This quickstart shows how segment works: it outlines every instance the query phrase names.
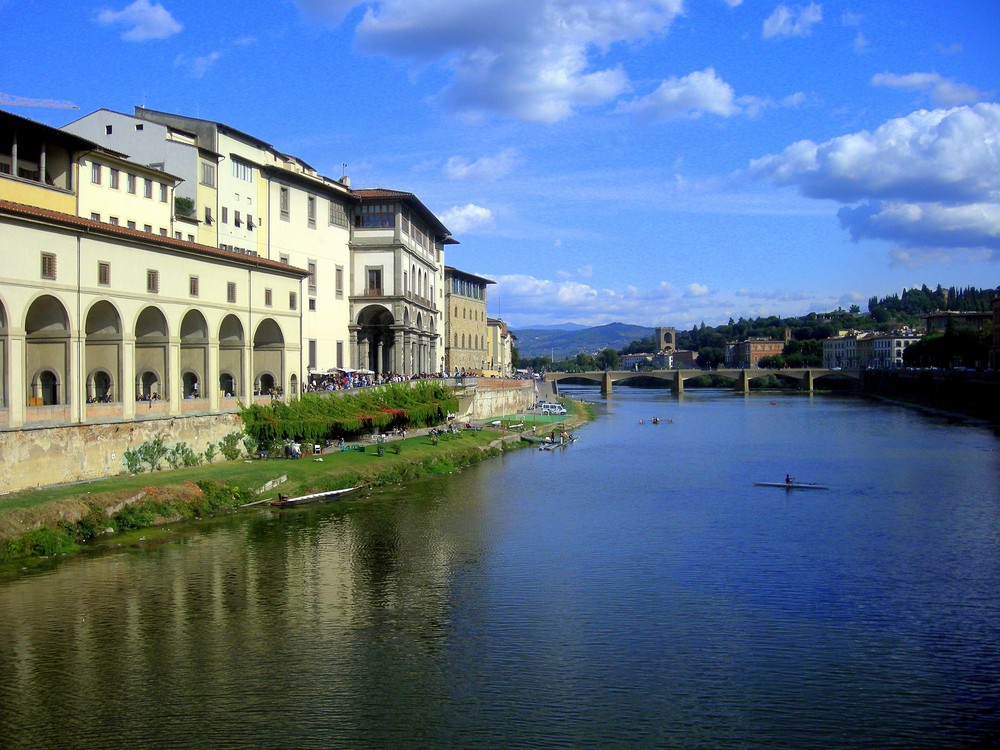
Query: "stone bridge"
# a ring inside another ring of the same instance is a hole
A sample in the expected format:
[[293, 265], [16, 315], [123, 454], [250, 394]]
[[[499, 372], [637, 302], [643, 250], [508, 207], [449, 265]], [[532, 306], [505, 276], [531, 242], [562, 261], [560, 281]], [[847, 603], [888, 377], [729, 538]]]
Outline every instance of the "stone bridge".
[[634, 379], [663, 381], [664, 387], [670, 387], [676, 395], [684, 392], [684, 382], [705, 375], [713, 375], [732, 380], [736, 390], [746, 393], [750, 392], [750, 381], [755, 378], [771, 375], [781, 378], [797, 381], [801, 390], [813, 391], [816, 379], [831, 376], [849, 378], [860, 384], [860, 371], [850, 370], [833, 370], [821, 368], [802, 368], [798, 369], [729, 369], [707, 370], [692, 369], [637, 372], [633, 371], [602, 371], [575, 373], [550, 372], [545, 375], [545, 381], [551, 384], [552, 390], [557, 393], [559, 382], [570, 381], [574, 383], [587, 382], [600, 384], [602, 394], [610, 394], [614, 383], [625, 384]]

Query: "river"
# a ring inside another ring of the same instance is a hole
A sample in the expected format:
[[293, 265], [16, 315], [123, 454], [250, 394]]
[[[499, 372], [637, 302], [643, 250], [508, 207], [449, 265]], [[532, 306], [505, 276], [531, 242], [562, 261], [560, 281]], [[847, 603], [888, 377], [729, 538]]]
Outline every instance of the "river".
[[[597, 420], [579, 430], [580, 441], [559, 451], [522, 450], [464, 472], [379, 491], [358, 500], [285, 512], [262, 510], [183, 530], [154, 545], [82, 555], [0, 582], [0, 748], [59, 748], [956, 748], [985, 746], [1000, 737], [1000, 436], [988, 426], [845, 396], [667, 392], [620, 388], [608, 399], [587, 388], [575, 392], [596, 405]], [[754, 480], [782, 481], [786, 474], [831, 486], [828, 492], [753, 487]]]

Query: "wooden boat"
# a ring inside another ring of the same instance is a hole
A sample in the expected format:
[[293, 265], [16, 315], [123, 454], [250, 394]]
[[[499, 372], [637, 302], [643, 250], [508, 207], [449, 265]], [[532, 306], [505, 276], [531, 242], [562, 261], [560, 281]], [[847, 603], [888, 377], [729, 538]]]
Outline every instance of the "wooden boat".
[[341, 499], [366, 487], [368, 485], [360, 485], [353, 487], [310, 494], [296, 497], [289, 497], [279, 494], [277, 500], [270, 502], [270, 505], [276, 507], [291, 507], [308, 504], [321, 502], [333, 499]]
[[822, 485], [815, 483], [809, 483], [793, 481], [791, 482], [753, 482], [754, 486], [779, 488], [783, 488], [789, 490], [805, 489], [822, 490], [829, 490], [829, 486]]

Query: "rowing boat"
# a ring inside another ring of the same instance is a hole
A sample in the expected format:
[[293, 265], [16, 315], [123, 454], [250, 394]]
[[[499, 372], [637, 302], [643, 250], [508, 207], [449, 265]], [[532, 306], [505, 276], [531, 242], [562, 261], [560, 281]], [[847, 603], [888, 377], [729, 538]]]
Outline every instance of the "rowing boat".
[[829, 490], [828, 486], [822, 485], [815, 483], [793, 482], [753, 482], [754, 486], [780, 488], [791, 490], [797, 489]]
[[278, 499], [269, 504], [275, 507], [289, 507], [321, 502], [332, 499], [340, 499], [361, 489], [368, 485], [360, 485], [353, 487], [310, 494], [296, 497], [289, 497], [279, 494]]

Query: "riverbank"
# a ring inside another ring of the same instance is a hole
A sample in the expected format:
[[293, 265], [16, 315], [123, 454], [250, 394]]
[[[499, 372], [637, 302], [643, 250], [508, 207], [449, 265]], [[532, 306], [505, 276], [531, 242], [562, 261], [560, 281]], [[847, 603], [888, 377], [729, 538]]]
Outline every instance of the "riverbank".
[[[364, 484], [374, 486], [403, 483], [434, 474], [464, 469], [492, 456], [526, 445], [509, 425], [524, 424], [525, 419], [510, 415], [503, 420], [481, 420], [472, 427], [435, 434], [429, 428], [390, 438], [386, 443], [354, 444], [362, 450], [342, 450], [337, 446], [297, 459], [239, 460], [144, 474], [118, 476], [104, 480], [16, 493], [0, 498], [0, 563], [76, 553], [107, 537], [173, 523], [199, 520], [225, 513], [242, 512], [240, 507], [252, 502], [276, 499], [279, 494], [295, 496]], [[560, 420], [545, 420], [545, 429], [571, 429], [593, 417], [589, 405], [569, 400], [569, 413]]]

